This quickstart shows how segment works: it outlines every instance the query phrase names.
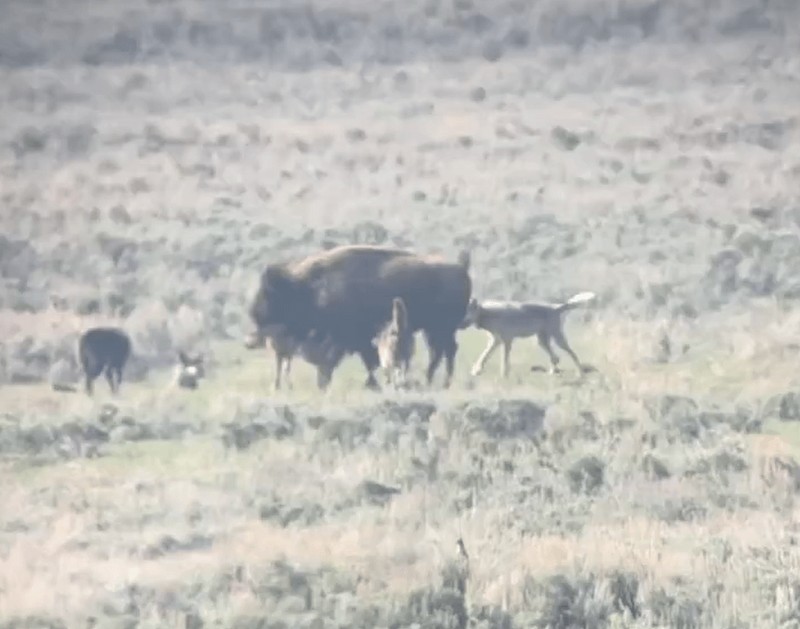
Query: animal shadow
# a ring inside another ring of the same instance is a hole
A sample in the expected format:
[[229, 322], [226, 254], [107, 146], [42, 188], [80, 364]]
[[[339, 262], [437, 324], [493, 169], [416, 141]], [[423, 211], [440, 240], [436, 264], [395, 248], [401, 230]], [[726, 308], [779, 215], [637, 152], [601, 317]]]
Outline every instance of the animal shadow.
[[[582, 374], [596, 373], [600, 372], [599, 371], [596, 366], [586, 363], [582, 363]], [[540, 365], [533, 365], [530, 369], [531, 372], [546, 373], [549, 371], [548, 368]], [[564, 373], [560, 369], [556, 371], [557, 374]]]

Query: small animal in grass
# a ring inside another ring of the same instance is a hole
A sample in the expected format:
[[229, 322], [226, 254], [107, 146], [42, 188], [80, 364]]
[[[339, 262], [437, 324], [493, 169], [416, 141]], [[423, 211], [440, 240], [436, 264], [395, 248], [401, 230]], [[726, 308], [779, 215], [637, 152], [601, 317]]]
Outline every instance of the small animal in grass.
[[509, 369], [509, 359], [514, 339], [536, 336], [540, 346], [546, 351], [551, 361], [551, 374], [559, 371], [559, 359], [550, 344], [551, 340], [569, 355], [581, 373], [587, 370], [567, 342], [563, 329], [563, 316], [566, 312], [594, 299], [595, 292], [580, 292], [561, 304], [551, 304], [535, 302], [506, 301], [488, 300], [480, 302], [473, 297], [469, 302], [465, 321], [479, 329], [485, 330], [490, 338], [488, 344], [473, 366], [471, 373], [474, 377], [481, 373], [488, 358], [502, 343], [503, 347], [502, 376], [507, 377]]
[[178, 387], [188, 389], [194, 390], [198, 388], [200, 380], [205, 377], [205, 372], [204, 357], [202, 354], [191, 357], [181, 350], [178, 354], [179, 363], [176, 367], [175, 382]]
[[92, 395], [94, 381], [100, 374], [104, 373], [112, 393], [116, 394], [119, 390], [123, 375], [123, 370], [131, 354], [131, 342], [127, 332], [117, 327], [104, 327], [100, 326], [88, 329], [80, 335], [78, 342], [78, 361], [85, 377], [85, 390], [88, 395]]
[[469, 557], [463, 540], [460, 536], [457, 540], [456, 544], [458, 552], [457, 568], [458, 568], [456, 585], [459, 591], [462, 595], [466, 593], [467, 585], [467, 581], [470, 575]]
[[415, 346], [414, 336], [408, 324], [408, 314], [404, 301], [399, 297], [394, 297], [392, 304], [392, 314], [391, 318], [372, 342], [377, 348], [380, 366], [384, 373], [387, 384], [393, 384], [395, 388], [406, 385], [408, 373]]

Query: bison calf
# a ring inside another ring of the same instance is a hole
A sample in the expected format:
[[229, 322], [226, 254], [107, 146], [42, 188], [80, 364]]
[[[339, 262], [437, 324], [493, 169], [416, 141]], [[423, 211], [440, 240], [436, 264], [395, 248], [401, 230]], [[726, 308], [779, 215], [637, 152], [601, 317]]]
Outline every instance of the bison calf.
[[303, 339], [293, 336], [286, 327], [273, 326], [267, 335], [257, 332], [246, 339], [245, 346], [249, 349], [253, 349], [267, 345], [271, 347], [275, 354], [276, 360], [276, 372], [274, 386], [277, 391], [281, 388], [282, 376], [284, 376], [289, 388], [292, 388], [290, 377], [291, 365], [293, 357], [298, 354], [317, 369], [317, 383], [320, 389], [325, 389], [330, 382], [333, 372], [345, 355], [345, 351], [332, 342], [331, 338], [327, 337], [316, 331], [312, 331]]
[[93, 382], [101, 373], [105, 373], [106, 378], [113, 393], [118, 392], [122, 379], [123, 369], [131, 353], [131, 344], [129, 336], [120, 328], [112, 327], [95, 327], [87, 330], [80, 336], [78, 346], [78, 354], [79, 362], [85, 377], [85, 389], [88, 396], [93, 394]]
[[290, 378], [291, 364], [293, 356], [297, 353], [301, 341], [288, 334], [286, 330], [277, 328], [272, 330], [268, 336], [257, 332], [248, 337], [244, 345], [249, 349], [253, 349], [264, 346], [271, 347], [275, 355], [276, 361], [276, 370], [274, 384], [274, 388], [278, 391], [281, 387], [281, 382], [284, 375], [288, 386], [292, 387]]
[[384, 373], [387, 384], [394, 384], [396, 389], [401, 383], [406, 384], [408, 372], [415, 345], [413, 332], [409, 329], [407, 311], [402, 298], [396, 297], [392, 303], [392, 317], [375, 339], [374, 343], [378, 351], [380, 366]]

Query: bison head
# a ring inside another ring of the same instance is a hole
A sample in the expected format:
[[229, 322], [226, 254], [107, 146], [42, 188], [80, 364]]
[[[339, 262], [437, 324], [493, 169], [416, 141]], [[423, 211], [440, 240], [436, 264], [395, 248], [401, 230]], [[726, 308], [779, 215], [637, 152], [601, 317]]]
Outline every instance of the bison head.
[[260, 335], [269, 335], [269, 331], [277, 326], [283, 327], [291, 334], [299, 338], [304, 338], [312, 326], [314, 300], [310, 289], [306, 281], [293, 275], [285, 265], [269, 265], [262, 274], [259, 287], [250, 308], [250, 315], [255, 324]]

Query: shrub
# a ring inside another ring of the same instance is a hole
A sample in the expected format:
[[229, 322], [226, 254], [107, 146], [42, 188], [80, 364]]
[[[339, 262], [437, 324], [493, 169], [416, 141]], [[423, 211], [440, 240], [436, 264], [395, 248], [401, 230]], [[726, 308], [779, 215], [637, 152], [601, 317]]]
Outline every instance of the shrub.
[[567, 472], [567, 477], [570, 488], [574, 493], [585, 493], [590, 494], [595, 492], [604, 484], [605, 468], [605, 463], [597, 457], [593, 455], [582, 457], [571, 466]]

